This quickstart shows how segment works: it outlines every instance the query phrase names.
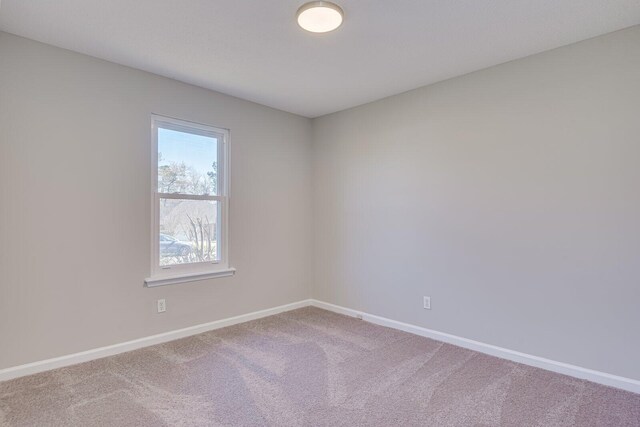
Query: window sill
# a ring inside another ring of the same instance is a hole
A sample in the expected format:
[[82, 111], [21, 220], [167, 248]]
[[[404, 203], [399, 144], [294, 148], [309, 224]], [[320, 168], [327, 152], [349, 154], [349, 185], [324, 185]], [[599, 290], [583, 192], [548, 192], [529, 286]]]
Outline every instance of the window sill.
[[146, 287], [153, 287], [197, 281], [208, 279], [231, 276], [235, 274], [236, 270], [235, 268], [226, 268], [228, 269], [207, 272], [187, 273], [171, 276], [164, 276], [146, 278], [145, 283]]

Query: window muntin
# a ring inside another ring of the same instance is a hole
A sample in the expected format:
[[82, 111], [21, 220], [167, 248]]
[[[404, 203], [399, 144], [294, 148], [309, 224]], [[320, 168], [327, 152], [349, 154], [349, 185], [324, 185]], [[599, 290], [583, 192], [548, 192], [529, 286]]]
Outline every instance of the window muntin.
[[226, 179], [228, 155], [228, 130], [154, 115], [152, 121], [154, 147], [153, 152], [153, 236], [152, 275], [157, 277], [222, 270], [228, 268], [227, 243], [228, 184]]

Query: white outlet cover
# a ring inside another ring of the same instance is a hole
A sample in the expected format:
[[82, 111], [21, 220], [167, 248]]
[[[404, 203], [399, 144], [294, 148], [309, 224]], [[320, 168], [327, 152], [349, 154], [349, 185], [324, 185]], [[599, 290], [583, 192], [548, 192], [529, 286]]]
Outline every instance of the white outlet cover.
[[157, 302], [157, 309], [158, 313], [161, 313], [166, 311], [166, 303], [165, 299], [159, 299]]
[[429, 296], [424, 296], [423, 299], [423, 305], [424, 309], [431, 309], [431, 300]]

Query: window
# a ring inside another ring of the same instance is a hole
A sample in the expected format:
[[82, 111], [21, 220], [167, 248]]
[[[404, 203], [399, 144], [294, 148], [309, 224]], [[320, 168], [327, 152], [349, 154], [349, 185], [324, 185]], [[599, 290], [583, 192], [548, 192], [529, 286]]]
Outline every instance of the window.
[[153, 203], [152, 234], [152, 277], [145, 280], [148, 287], [203, 279], [213, 277], [231, 275], [234, 271], [228, 263], [228, 166], [228, 130], [154, 115], [152, 119], [153, 153], [153, 172], [152, 181]]

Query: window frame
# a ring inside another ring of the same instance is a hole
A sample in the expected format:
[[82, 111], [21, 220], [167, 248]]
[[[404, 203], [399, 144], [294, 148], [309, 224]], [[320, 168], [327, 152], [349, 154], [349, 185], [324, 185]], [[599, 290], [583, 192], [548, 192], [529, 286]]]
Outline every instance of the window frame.
[[[156, 114], [151, 114], [151, 121], [151, 200], [151, 277], [144, 280], [148, 287], [201, 280], [209, 278], [228, 276], [234, 274], [235, 270], [229, 266], [229, 240], [228, 236], [229, 224], [229, 163], [230, 155], [229, 142], [230, 130], [222, 128]], [[160, 199], [195, 200], [217, 201], [218, 212], [216, 227], [218, 260], [166, 266], [160, 266]], [[198, 135], [217, 138], [217, 180], [216, 195], [198, 195], [178, 193], [158, 193], [158, 132], [159, 128], [168, 129]]]

